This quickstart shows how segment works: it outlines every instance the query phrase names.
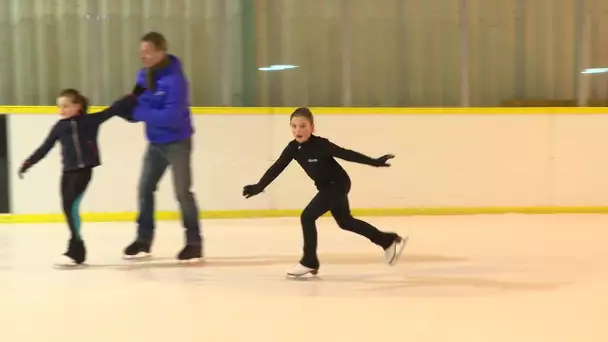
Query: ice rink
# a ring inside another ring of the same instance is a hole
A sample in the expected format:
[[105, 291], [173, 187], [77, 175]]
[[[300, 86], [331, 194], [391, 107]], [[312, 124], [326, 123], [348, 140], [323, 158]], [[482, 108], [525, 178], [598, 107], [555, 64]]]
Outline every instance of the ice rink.
[[323, 218], [319, 223], [320, 275], [315, 278], [294, 281], [285, 277], [285, 270], [300, 259], [301, 233], [298, 219], [205, 220], [206, 262], [183, 266], [173, 259], [183, 244], [182, 230], [178, 222], [160, 222], [151, 260], [137, 262], [121, 260], [122, 250], [134, 237], [135, 229], [132, 223], [84, 223], [83, 232], [88, 248], [88, 267], [75, 270], [57, 270], [52, 264], [67, 246], [67, 228], [62, 224], [0, 225], [0, 340], [5, 341], [153, 342], [296, 341], [527, 342], [608, 342], [608, 215], [489, 215], [485, 216], [427, 216], [391, 218], [364, 218], [381, 229], [396, 231], [411, 238], [400, 262], [392, 268], [384, 264], [382, 251], [365, 239], [339, 229], [331, 218]]

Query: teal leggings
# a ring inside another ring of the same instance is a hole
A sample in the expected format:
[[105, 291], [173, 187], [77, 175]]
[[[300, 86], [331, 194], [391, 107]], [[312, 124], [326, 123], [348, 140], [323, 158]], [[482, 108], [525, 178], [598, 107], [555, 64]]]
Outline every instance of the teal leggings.
[[65, 216], [68, 223], [71, 234], [71, 239], [81, 240], [81, 236], [80, 232], [81, 228], [81, 222], [79, 210], [80, 203], [84, 193], [91, 179], [92, 173], [92, 168], [84, 168], [71, 171], [64, 171], [62, 175], [61, 184], [61, 188], [63, 207]]

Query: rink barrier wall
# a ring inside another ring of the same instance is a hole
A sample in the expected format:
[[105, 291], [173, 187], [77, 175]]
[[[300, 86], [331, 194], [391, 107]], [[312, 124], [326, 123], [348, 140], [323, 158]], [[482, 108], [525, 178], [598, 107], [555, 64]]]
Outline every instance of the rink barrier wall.
[[[608, 170], [608, 161], [602, 155], [608, 146], [608, 138], [603, 138], [608, 127], [608, 108], [599, 107], [581, 108], [514, 108], [311, 108], [316, 117], [318, 133], [341, 145], [373, 156], [389, 152], [398, 155], [389, 171], [341, 162], [354, 180], [350, 197], [354, 215], [360, 216], [459, 215], [521, 213], [530, 214], [575, 213], [608, 213], [608, 192], [602, 189], [601, 180]], [[293, 107], [193, 107], [196, 134], [194, 181], [202, 218], [245, 218], [298, 216], [315, 192], [314, 186], [294, 162], [264, 194], [245, 200], [239, 195], [242, 185], [255, 182], [279, 154], [291, 137], [287, 121]], [[16, 178], [16, 167], [41, 143], [56, 118], [56, 106], [3, 106], [0, 110], [8, 120], [9, 163], [6, 167], [10, 176], [6, 193], [10, 193], [11, 212], [0, 216], [0, 223], [25, 223], [64, 222], [58, 190], [60, 162], [57, 147], [22, 180]], [[96, 170], [82, 205], [83, 222], [135, 221], [135, 191], [145, 144], [143, 129], [115, 118], [105, 124], [99, 136], [103, 166]], [[156, 217], [160, 220], [179, 220], [170, 182], [170, 175], [166, 175], [159, 186]], [[475, 188], [479, 194], [458, 185], [463, 182]], [[91, 107], [92, 113], [105, 107]], [[133, 166], [133, 173], [124, 169], [129, 165]], [[247, 127], [239, 133], [237, 125]], [[254, 141], [242, 141], [252, 135]], [[571, 167], [582, 161], [581, 167]]]

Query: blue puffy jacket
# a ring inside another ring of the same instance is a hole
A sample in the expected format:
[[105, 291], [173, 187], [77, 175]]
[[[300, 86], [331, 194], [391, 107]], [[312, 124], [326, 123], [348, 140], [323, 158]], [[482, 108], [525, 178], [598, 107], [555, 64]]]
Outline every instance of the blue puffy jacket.
[[[169, 143], [183, 140], [191, 136], [194, 132], [191, 118], [188, 83], [182, 68], [181, 62], [175, 55], [168, 55], [171, 65], [155, 73], [155, 82], [156, 88], [152, 90], [147, 90], [139, 96], [139, 103], [133, 114], [133, 120], [144, 122], [146, 127], [146, 134], [149, 141], [153, 143]], [[146, 69], [141, 69], [137, 75], [137, 84], [146, 87]]]

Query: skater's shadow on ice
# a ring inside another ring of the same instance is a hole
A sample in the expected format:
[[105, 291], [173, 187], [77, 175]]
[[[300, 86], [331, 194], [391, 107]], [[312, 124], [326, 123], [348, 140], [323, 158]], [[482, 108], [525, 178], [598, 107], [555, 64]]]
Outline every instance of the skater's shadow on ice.
[[[416, 288], [422, 289], [423, 288], [462, 288], [507, 291], [544, 291], [555, 290], [567, 284], [566, 283], [552, 282], [541, 282], [502, 280], [479, 277], [454, 277], [432, 276], [408, 276], [401, 280], [366, 280], [365, 283], [374, 285], [364, 290], [370, 292], [384, 292], [398, 290], [404, 290]], [[345, 279], [340, 280], [331, 278], [325, 278], [329, 281], [350, 281]]]
[[[121, 264], [103, 265], [90, 265], [89, 268], [115, 268], [128, 270], [154, 268], [195, 267], [203, 267], [207, 268], [220, 267], [260, 267], [283, 265], [290, 265], [298, 261], [299, 257], [294, 255], [262, 255], [258, 256], [226, 257], [206, 257], [203, 261], [195, 263], [181, 263], [173, 258], [153, 258], [145, 260], [135, 261], [127, 261]], [[319, 257], [325, 264], [358, 266], [365, 265], [379, 265], [384, 261], [376, 255], [352, 254], [320, 254]], [[464, 262], [469, 260], [465, 258], [443, 256], [439, 255], [421, 255], [409, 255], [402, 258], [401, 263], [425, 263]]]
[[[396, 271], [379, 274], [374, 272], [370, 273], [333, 274], [329, 271], [319, 276], [297, 278], [298, 281], [320, 281], [324, 283], [349, 284], [357, 284], [359, 291], [370, 293], [392, 293], [398, 295], [402, 291], [408, 292], [413, 289], [422, 290], [432, 290], [441, 289], [440, 292], [456, 290], [462, 294], [459, 290], [484, 290], [508, 292], [513, 291], [545, 291], [554, 290], [568, 284], [556, 282], [521, 280], [521, 281], [492, 278], [487, 274], [495, 271], [503, 274], [505, 270], [498, 265], [481, 266], [468, 263], [469, 258], [424, 254], [411, 254], [402, 257], [399, 263], [393, 268], [388, 268]], [[122, 263], [89, 265], [88, 269], [109, 269], [127, 271], [142, 269], [185, 268], [204, 268], [208, 269], [230, 267], [238, 268], [255, 267], [267, 267], [291, 265], [298, 261], [298, 255], [259, 255], [257, 256], [223, 257], [207, 257], [201, 262], [188, 264], [180, 263], [172, 257], [161, 258], [157, 257], [138, 261], [126, 261]], [[383, 259], [377, 255], [325, 253], [319, 255], [322, 262], [333, 268], [337, 266], [382, 266]], [[435, 263], [440, 265], [447, 263], [467, 263], [456, 267], [449, 267], [414, 269], [405, 270], [410, 266], [418, 263]], [[365, 284], [365, 288], [360, 288], [360, 284]]]
[[[450, 273], [461, 274], [460, 276], [429, 275], [411, 274], [419, 272], [412, 271], [405, 274], [400, 272], [392, 274], [328, 274], [316, 276], [305, 276], [294, 280], [307, 282], [312, 281], [321, 281], [325, 283], [348, 284], [357, 284], [357, 292], [362, 292], [370, 294], [379, 293], [386, 295], [407, 295], [412, 290], [431, 291], [433, 296], [443, 293], [445, 295], [454, 295], [479, 294], [479, 290], [504, 292], [523, 291], [548, 291], [555, 290], [567, 285], [567, 282], [529, 281], [521, 281], [502, 279], [493, 279], [488, 276], [462, 276], [462, 273], [474, 272], [481, 273], [478, 268], [468, 268], [466, 266], [453, 268]], [[429, 273], [444, 273], [445, 269], [429, 270]]]

